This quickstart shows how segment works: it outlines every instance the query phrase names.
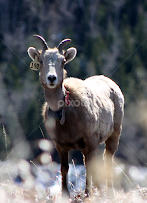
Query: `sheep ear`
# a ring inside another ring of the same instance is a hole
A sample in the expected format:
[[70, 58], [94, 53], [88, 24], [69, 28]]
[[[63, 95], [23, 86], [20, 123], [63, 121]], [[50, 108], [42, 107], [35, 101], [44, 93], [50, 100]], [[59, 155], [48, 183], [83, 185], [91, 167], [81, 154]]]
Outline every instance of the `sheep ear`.
[[39, 58], [40, 54], [37, 49], [36, 49], [33, 47], [29, 47], [28, 50], [28, 54], [33, 61], [35, 58], [35, 56], [37, 56], [39, 60]]
[[67, 50], [64, 54], [66, 61], [66, 63], [65, 64], [74, 59], [77, 53], [77, 52], [76, 48], [71, 48], [67, 49]]
[[30, 58], [34, 61], [30, 63], [30, 68], [33, 70], [39, 70], [40, 68], [40, 62], [38, 61], [40, 54], [37, 49], [36, 49], [33, 47], [29, 47], [28, 52], [28, 53], [30, 57]]

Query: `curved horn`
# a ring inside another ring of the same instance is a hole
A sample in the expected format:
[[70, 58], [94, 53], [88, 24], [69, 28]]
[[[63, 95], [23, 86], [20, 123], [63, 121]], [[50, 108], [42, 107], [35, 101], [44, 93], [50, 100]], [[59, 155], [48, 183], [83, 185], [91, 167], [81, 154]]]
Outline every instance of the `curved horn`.
[[62, 52], [63, 48], [72, 41], [70, 40], [72, 39], [63, 39], [65, 40], [61, 41], [57, 48], [58, 48], [59, 52]]
[[39, 35], [33, 35], [33, 37], [37, 38], [41, 43], [43, 47], [43, 50], [47, 50], [48, 48], [47, 42], [46, 42], [44, 38]]

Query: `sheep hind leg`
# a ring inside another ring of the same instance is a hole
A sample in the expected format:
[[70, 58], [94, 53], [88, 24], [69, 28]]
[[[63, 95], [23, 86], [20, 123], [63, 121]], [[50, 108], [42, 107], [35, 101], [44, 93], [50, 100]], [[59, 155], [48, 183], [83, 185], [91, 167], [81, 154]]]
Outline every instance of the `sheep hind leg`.
[[113, 158], [115, 153], [118, 148], [120, 132], [120, 130], [116, 131], [114, 131], [111, 135], [105, 142], [106, 145], [104, 154], [105, 168], [106, 176], [107, 192], [107, 196], [110, 197], [114, 197], [115, 193], [114, 195], [113, 181], [112, 179], [114, 178], [112, 176], [113, 172], [112, 174]]
[[97, 170], [95, 170], [95, 168], [97, 164], [95, 163], [97, 158], [96, 154], [97, 154], [96, 152], [97, 150], [88, 151], [87, 149], [87, 152], [83, 152], [84, 162], [84, 164], [86, 168], [86, 183], [85, 192], [86, 196], [90, 196], [91, 190], [91, 185], [93, 180], [94, 185], [98, 190], [100, 193], [101, 195], [101, 189], [99, 185], [99, 180], [97, 172]]

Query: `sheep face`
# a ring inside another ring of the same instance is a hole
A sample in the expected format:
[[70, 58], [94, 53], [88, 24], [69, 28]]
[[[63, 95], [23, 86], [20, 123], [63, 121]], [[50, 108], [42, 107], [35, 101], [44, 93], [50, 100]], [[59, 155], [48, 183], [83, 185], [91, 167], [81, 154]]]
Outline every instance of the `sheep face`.
[[64, 56], [59, 53], [58, 49], [50, 49], [45, 52], [45, 53], [41, 55], [40, 60], [41, 65], [40, 70], [40, 79], [43, 85], [46, 85], [48, 89], [49, 88], [51, 89], [56, 87], [60, 84], [62, 83], [63, 79], [63, 70], [65, 61], [66, 61]]
[[34, 48], [35, 47], [31, 47], [28, 49], [28, 53], [31, 58], [37, 60], [40, 64], [40, 79], [43, 86], [45, 86], [50, 89], [54, 89], [55, 88], [62, 83], [64, 77], [64, 73], [63, 68], [64, 70], [64, 65], [75, 58], [77, 52], [75, 48], [70, 48], [66, 51], [64, 53], [61, 49], [61, 45], [63, 49], [63, 44], [67, 44], [67, 41], [69, 44], [70, 40], [68, 39], [64, 40], [59, 44], [58, 48], [53, 48], [55, 49], [48, 48], [47, 44], [43, 38], [39, 36], [36, 36], [43, 41], [44, 44], [45, 42], [45, 49], [43, 46], [43, 50], [41, 52]]

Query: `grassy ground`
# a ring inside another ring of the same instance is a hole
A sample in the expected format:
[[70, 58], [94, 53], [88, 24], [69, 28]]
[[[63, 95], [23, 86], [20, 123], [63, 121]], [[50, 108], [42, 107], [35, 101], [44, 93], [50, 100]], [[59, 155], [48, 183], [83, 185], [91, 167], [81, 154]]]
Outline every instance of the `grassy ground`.
[[[133, 185], [133, 180], [131, 180], [122, 173], [121, 172], [122, 178], [120, 181], [120, 177], [116, 176], [118, 177], [113, 181], [119, 180], [118, 186], [115, 185], [115, 196], [112, 198], [107, 198], [106, 195], [105, 186], [102, 190], [102, 195], [100, 196], [96, 189], [93, 188], [91, 196], [85, 199], [84, 191], [83, 189], [79, 190], [72, 186], [74, 189], [72, 193], [70, 190], [71, 196], [70, 200], [66, 197], [61, 199], [61, 193], [59, 189], [59, 184], [54, 189], [52, 189], [56, 193], [52, 194], [49, 186], [45, 186], [45, 190], [40, 183], [35, 180], [38, 178], [33, 171], [31, 167], [32, 163], [29, 163], [24, 160], [15, 161], [9, 160], [0, 164], [0, 203], [67, 203], [93, 203], [97, 202], [104, 203], [142, 203], [147, 202], [147, 187], [143, 187]], [[47, 182], [51, 181], [55, 186], [55, 179], [60, 179], [60, 172], [56, 171], [54, 178], [50, 181], [52, 174], [51, 176], [47, 175], [51, 172], [44, 170], [38, 166], [33, 166], [38, 172], [40, 177], [44, 176]], [[45, 167], [55, 170], [60, 168], [59, 164], [57, 168], [55, 164], [52, 163]], [[74, 172], [76, 175], [75, 177], [79, 176], [78, 171], [74, 165], [73, 169], [74, 168], [70, 175]], [[125, 184], [125, 188], [127, 188], [127, 192], [124, 192], [122, 185], [122, 179]], [[16, 181], [16, 177], [20, 179], [20, 181]], [[85, 181], [80, 178], [79, 181]], [[69, 186], [73, 183], [69, 182]], [[57, 173], [59, 175], [57, 178]], [[78, 178], [76, 181], [78, 182]]]
[[106, 198], [105, 195], [101, 197], [95, 192], [93, 192], [91, 196], [88, 198], [84, 198], [84, 193], [82, 192], [76, 195], [76, 196], [69, 199], [65, 197], [66, 198], [61, 198], [61, 194], [56, 195], [51, 197], [49, 193], [48, 193], [41, 199], [39, 199], [37, 193], [29, 190], [18, 187], [10, 182], [0, 183], [0, 202], [3, 203], [11, 202], [12, 203], [57, 203], [61, 202], [66, 203], [64, 202], [71, 203], [93, 203], [97, 202], [104, 203], [142, 203], [147, 202], [147, 188], [139, 188], [139, 187], [129, 192], [125, 193], [121, 191], [115, 193], [115, 197], [111, 199]]
[[[32, 161], [28, 162], [23, 159], [17, 159], [13, 157], [8, 159], [3, 162], [0, 162], [0, 203], [93, 203], [97, 202], [102, 203], [142, 203], [147, 202], [147, 185], [146, 181], [147, 175], [147, 167], [141, 168], [134, 166], [128, 166], [121, 161], [115, 159], [114, 166], [114, 194], [115, 194], [113, 198], [107, 198], [106, 193], [105, 186], [101, 184], [102, 188], [102, 192], [101, 196], [93, 186], [92, 192], [90, 197], [85, 197], [84, 191], [85, 183], [85, 166], [75, 166], [73, 159], [70, 165], [69, 170], [69, 180], [68, 184], [70, 190], [71, 198], [63, 197], [61, 199], [61, 180], [60, 165], [53, 162], [49, 153], [44, 153], [39, 156], [40, 162], [43, 165], [37, 165]], [[100, 179], [99, 179], [101, 183], [105, 183], [102, 155], [100, 160], [98, 157], [98, 163], [93, 165], [95, 175], [99, 174]], [[46, 141], [46, 145], [43, 141], [43, 147], [48, 146], [47, 148], [50, 148], [48, 141]]]

